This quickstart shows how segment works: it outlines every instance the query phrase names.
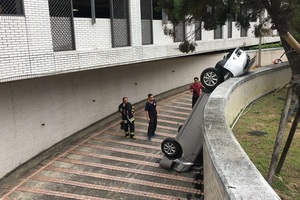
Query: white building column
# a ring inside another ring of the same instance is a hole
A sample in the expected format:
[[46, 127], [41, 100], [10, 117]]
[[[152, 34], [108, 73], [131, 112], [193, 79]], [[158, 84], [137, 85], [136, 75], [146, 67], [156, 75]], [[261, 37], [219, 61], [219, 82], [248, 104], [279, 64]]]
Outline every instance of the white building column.
[[31, 74], [44, 73], [51, 72], [55, 71], [53, 50], [51, 30], [49, 10], [48, 0], [24, 0], [24, 7], [25, 13], [26, 27], [28, 42], [30, 65]]
[[142, 39], [141, 22], [140, 0], [129, 0], [129, 9], [130, 17], [129, 15], [130, 21], [130, 25], [131, 39], [131, 43], [132, 47], [138, 47], [142, 46]]

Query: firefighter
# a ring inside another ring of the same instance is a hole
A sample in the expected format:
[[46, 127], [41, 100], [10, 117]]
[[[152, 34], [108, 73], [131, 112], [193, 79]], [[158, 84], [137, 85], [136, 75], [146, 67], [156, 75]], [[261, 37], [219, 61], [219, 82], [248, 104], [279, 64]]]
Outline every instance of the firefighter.
[[129, 102], [127, 97], [123, 97], [122, 102], [119, 106], [118, 110], [122, 115], [121, 114], [122, 120], [121, 125], [121, 129], [123, 129], [125, 133], [125, 137], [128, 138], [136, 139], [134, 131], [135, 131], [135, 127], [134, 122], [135, 118], [134, 117], [134, 106]]

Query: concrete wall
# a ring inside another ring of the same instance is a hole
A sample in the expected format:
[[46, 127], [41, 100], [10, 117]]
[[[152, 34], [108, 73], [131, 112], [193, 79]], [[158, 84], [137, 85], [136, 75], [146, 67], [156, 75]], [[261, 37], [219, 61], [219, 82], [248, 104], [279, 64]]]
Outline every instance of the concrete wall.
[[204, 195], [206, 199], [255, 199], [259, 200], [276, 199], [280, 199], [253, 164], [236, 139], [233, 134], [230, 126], [241, 111], [246, 106], [256, 99], [288, 83], [291, 77], [291, 70], [287, 64], [279, 64], [266, 67], [251, 73], [245, 77], [233, 78], [225, 82], [216, 88], [212, 94], [211, 94], [204, 112], [205, 139], [204, 150], [204, 182], [205, 188]]
[[[139, 64], [125, 65], [121, 67], [112, 67], [53, 76], [4, 83], [0, 84], [0, 114], [0, 139], [0, 178], [9, 172], [41, 152], [69, 136], [102, 119], [109, 116], [115, 112], [123, 96], [128, 96], [130, 101], [133, 103], [139, 102], [147, 98], [147, 94], [151, 92], [155, 95], [186, 85], [193, 81], [193, 77], [197, 76], [199, 77], [203, 69], [214, 66], [216, 62], [223, 58], [223, 52], [222, 54], [206, 55], [197, 55], [157, 61], [147, 62]], [[280, 55], [283, 50], [281, 49], [271, 53], [274, 55]], [[263, 60], [267, 63], [271, 63], [271, 60]]]
[[180, 87], [193, 81], [193, 77], [199, 76], [202, 70], [208, 65], [213, 66], [223, 55], [216, 55], [212, 56], [204, 55], [178, 58], [119, 67], [114, 67], [40, 78], [4, 83], [0, 84], [0, 139], [0, 177], [2, 177], [7, 173], [49, 147], [76, 132], [116, 112], [118, 106], [121, 102], [122, 96], [128, 96], [130, 101], [134, 103], [144, 100], [150, 92], [156, 95], [172, 89]]

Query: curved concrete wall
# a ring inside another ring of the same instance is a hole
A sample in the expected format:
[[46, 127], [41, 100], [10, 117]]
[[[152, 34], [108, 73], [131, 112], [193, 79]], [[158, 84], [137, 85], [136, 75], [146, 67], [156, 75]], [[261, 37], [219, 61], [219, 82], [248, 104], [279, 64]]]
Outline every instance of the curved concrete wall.
[[205, 140], [204, 149], [204, 184], [205, 186], [204, 195], [206, 199], [255, 199], [259, 200], [276, 199], [280, 199], [251, 161], [236, 139], [230, 127], [243, 108], [258, 98], [284, 85], [290, 80], [291, 74], [291, 70], [287, 64], [269, 66], [255, 71], [243, 77], [233, 78], [218, 86], [210, 96], [204, 111], [204, 123], [205, 131], [204, 136]]

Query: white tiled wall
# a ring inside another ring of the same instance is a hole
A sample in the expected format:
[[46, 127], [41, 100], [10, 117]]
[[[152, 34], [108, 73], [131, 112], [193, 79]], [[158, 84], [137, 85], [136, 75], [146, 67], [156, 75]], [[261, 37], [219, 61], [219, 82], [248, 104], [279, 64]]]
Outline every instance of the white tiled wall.
[[142, 44], [142, 36], [141, 23], [140, 4], [141, 1], [139, 0], [135, 0], [133, 1], [129, 1], [130, 3], [129, 9], [130, 23], [131, 41], [131, 45], [134, 46], [141, 46]]
[[169, 44], [173, 44], [173, 38], [171, 36], [167, 35], [164, 34], [164, 27], [162, 25], [162, 21], [160, 20], [153, 20], [153, 32], [154, 40], [153, 44], [155, 45], [159, 45], [163, 43], [163, 44], [167, 45]]
[[21, 75], [25, 73], [30, 73], [30, 65], [28, 48], [28, 44], [26, 32], [26, 23], [24, 17], [10, 17], [0, 17], [0, 39], [1, 37], [0, 44], [0, 76], [3, 77], [16, 76]]
[[30, 64], [30, 69], [32, 74], [49, 73], [47, 72], [52, 71], [55, 69], [53, 55], [52, 39], [51, 34], [50, 21], [48, 5], [48, 0], [38, 0], [40, 1], [32, 0], [24, 0], [24, 4], [26, 29], [26, 33], [28, 45], [28, 49]]
[[76, 49], [79, 50], [95, 50], [111, 48], [112, 47], [111, 34], [110, 23], [110, 19], [99, 19], [101, 18], [96, 19], [96, 23], [94, 24], [93, 25], [91, 19], [87, 18], [74, 18], [74, 25], [76, 40]]

